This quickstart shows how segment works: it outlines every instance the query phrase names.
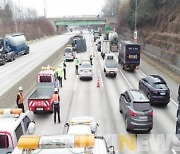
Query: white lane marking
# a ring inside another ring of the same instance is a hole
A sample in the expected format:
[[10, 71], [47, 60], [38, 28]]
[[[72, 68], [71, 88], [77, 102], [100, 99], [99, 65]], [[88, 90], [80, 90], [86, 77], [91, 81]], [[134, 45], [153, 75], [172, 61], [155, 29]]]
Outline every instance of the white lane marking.
[[178, 105], [171, 97], [170, 99], [177, 107]]
[[119, 70], [119, 71], [122, 75], [125, 80], [131, 89], [133, 89], [133, 88], [129, 82], [120, 69]]
[[174, 149], [170, 150], [174, 153], [172, 154], [176, 154], [176, 151]]
[[74, 90], [73, 88], [74, 92], [76, 89], [78, 78], [78, 76], [76, 76], [76, 82], [75, 80]]
[[146, 74], [139, 69], [139, 72], [145, 76], [148, 76]]
[[[144, 72], [139, 69], [139, 72], [145, 76], [146, 77], [147, 76]], [[170, 99], [177, 107], [178, 105], [171, 97]], [[165, 76], [165, 75], [164, 74], [164, 76]], [[172, 81], [173, 81], [173, 80], [172, 79]]]
[[104, 86], [102, 78], [100, 68], [99, 70], [100, 78], [102, 86], [103, 88]]

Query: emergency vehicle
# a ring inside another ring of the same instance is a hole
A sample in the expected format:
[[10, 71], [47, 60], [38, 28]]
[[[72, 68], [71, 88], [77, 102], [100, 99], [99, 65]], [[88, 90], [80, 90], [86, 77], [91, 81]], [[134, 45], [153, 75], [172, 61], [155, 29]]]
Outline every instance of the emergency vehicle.
[[34, 112], [35, 113], [39, 111], [44, 111], [53, 113], [53, 107], [52, 96], [54, 92], [54, 88], [57, 88], [58, 86], [57, 82], [56, 81], [55, 71], [55, 67], [51, 67], [47, 66], [49, 67], [42, 67], [42, 72], [41, 70], [37, 76], [36, 84], [36, 88], [34, 92], [32, 94], [28, 99], [28, 106], [29, 110]]
[[76, 117], [72, 118], [69, 122], [64, 125], [64, 127], [67, 127], [67, 134], [96, 134], [97, 128], [99, 125], [100, 124], [96, 123], [93, 117], [84, 116], [82, 117]]
[[22, 109], [0, 109], [0, 154], [4, 154], [11, 153], [16, 146], [18, 141], [21, 136], [21, 135], [28, 134], [33, 134], [35, 130], [35, 124], [30, 118], [28, 115], [28, 112], [24, 113], [22, 113]]
[[114, 154], [114, 147], [112, 146], [108, 147], [106, 141], [103, 137], [98, 137], [91, 134], [92, 135], [64, 135], [44, 136], [22, 136], [19, 141], [18, 144], [17, 148], [14, 150], [12, 154], [37, 154], [35, 153], [42, 154], [91, 154]]

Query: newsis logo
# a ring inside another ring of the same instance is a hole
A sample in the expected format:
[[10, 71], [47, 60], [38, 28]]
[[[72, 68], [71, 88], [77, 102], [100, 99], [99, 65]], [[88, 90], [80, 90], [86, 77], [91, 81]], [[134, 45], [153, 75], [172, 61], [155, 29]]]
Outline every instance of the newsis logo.
[[180, 153], [180, 136], [178, 136], [174, 134], [133, 134], [103, 134], [102, 136], [105, 138], [108, 144], [108, 145], [112, 145], [115, 147], [115, 151], [118, 153], [119, 152], [121, 153], [122, 151], [131, 153], [146, 152], [160, 152], [165, 153], [163, 152], [171, 153], [175, 154]]
[[[159, 152], [157, 151], [167, 152], [172, 151], [180, 152], [180, 136], [178, 136], [174, 134], [138, 134], [136, 135], [132, 134], [128, 135], [120, 134], [118, 138], [118, 151], [127, 151], [127, 150], [131, 152], [137, 151], [138, 152], [144, 152], [148, 151]], [[172, 152], [174, 153], [176, 152]]]

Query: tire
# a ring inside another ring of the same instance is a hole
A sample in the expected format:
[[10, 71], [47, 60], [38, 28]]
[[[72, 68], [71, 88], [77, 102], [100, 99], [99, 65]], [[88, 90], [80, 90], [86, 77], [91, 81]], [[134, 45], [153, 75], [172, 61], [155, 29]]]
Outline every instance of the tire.
[[127, 115], [125, 118], [125, 127], [127, 132], [131, 131], [130, 130], [128, 127], [127, 120]]
[[6, 62], [5, 57], [2, 61], [2, 65], [5, 65]]
[[124, 63], [122, 69], [125, 70], [125, 68]]
[[106, 72], [106, 71], [104, 67], [104, 72]]

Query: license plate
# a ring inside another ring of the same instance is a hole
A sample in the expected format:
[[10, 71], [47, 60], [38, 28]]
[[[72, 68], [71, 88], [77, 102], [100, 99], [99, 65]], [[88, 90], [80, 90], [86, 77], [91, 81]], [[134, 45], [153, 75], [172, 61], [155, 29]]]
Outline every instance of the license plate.
[[41, 111], [44, 109], [42, 108], [36, 108], [36, 110]]
[[112, 71], [110, 71], [110, 74], [114, 74], [114, 72]]
[[163, 92], [161, 92], [160, 95], [165, 95], [165, 93]]
[[140, 116], [138, 117], [142, 120], [147, 120], [147, 116]]

